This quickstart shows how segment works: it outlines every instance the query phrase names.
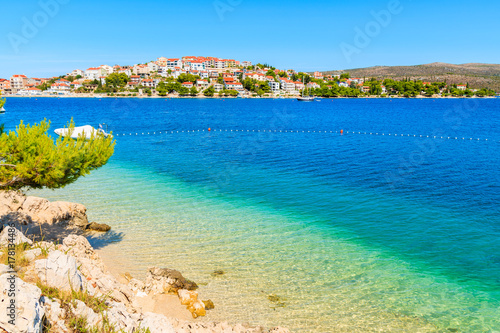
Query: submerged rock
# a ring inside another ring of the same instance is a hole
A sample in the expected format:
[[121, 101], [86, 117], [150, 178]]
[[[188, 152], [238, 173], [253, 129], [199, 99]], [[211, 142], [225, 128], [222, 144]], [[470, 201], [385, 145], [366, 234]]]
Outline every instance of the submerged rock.
[[86, 226], [86, 229], [89, 230], [97, 231], [102, 232], [106, 232], [110, 230], [111, 230], [111, 228], [110, 226], [106, 224], [102, 224], [94, 222], [92, 222]]
[[205, 307], [206, 310], [210, 310], [215, 308], [214, 302], [209, 299], [210, 300], [206, 300], [202, 301], [204, 303]]
[[212, 272], [211, 275], [212, 276], [214, 277], [223, 275], [226, 273], [222, 270], [216, 270]]

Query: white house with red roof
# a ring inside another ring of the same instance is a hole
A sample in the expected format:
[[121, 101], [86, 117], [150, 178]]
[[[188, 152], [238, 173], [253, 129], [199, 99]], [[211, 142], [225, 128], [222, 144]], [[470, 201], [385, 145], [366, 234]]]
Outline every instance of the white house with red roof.
[[181, 68], [182, 66], [182, 61], [178, 58], [169, 58], [171, 59], [167, 59], [166, 63], [166, 67], [173, 70], [177, 67]]
[[208, 80], [200, 79], [199, 78], [196, 82], [196, 87], [199, 89], [203, 89], [203, 90], [207, 88], [208, 88], [209, 85]]
[[145, 87], [152, 88], [156, 88], [157, 84], [156, 80], [152, 79], [143, 79], [140, 84]]
[[140, 83], [139, 82], [141, 81], [141, 77], [138, 75], [131, 75], [130, 78], [130, 82]]
[[83, 87], [82, 83], [81, 83], [77, 81], [74, 81], [70, 83], [71, 88], [75, 89], [75, 90], [79, 88]]
[[231, 81], [227, 80], [229, 81], [224, 81], [225, 83], [225, 88], [229, 90], [233, 90], [242, 91], [244, 90], [243, 87], [242, 83], [234, 81], [235, 80]]
[[126, 88], [130, 90], [137, 88], [139, 86], [139, 82], [130, 81], [126, 84]]
[[467, 89], [467, 85], [465, 84], [459, 84], [461, 85], [457, 85], [457, 89], [464, 91]]
[[183, 81], [182, 86], [187, 88], [190, 89], [193, 87], [193, 82], [184, 82]]
[[91, 67], [86, 70], [84, 75], [85, 79], [91, 80], [95, 80], [99, 78], [100, 75], [101, 77], [101, 69], [97, 67]]
[[67, 81], [63, 82], [61, 81], [57, 81], [56, 83], [55, 81], [47, 91], [48, 92], [50, 93], [65, 94], [69, 93], [71, 88], [70, 83]]
[[311, 82], [307, 83], [306, 87], [308, 88], [312, 88], [317, 89], [315, 88], [320, 88], [320, 85], [315, 82]]
[[296, 81], [292, 83], [296, 84], [295, 85], [295, 90], [300, 91], [304, 89], [305, 87], [303, 83], [303, 82]]

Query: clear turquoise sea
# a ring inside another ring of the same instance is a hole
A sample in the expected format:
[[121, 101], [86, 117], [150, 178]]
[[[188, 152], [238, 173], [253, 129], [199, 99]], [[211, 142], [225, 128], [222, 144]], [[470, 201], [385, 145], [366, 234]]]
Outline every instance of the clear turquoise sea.
[[[201, 297], [212, 299], [217, 306], [204, 320], [224, 320], [269, 326], [282, 325], [296, 332], [500, 332], [500, 99], [455, 99], [451, 100], [415, 99], [326, 99], [308, 104], [293, 100], [151, 99], [32, 99], [9, 98], [0, 119], [11, 130], [21, 119], [32, 124], [45, 118], [52, 119], [52, 129], [63, 126], [72, 116], [77, 125], [106, 123], [116, 136], [116, 152], [107, 165], [60, 191], [32, 191], [28, 194], [85, 204], [91, 220], [112, 225], [112, 232], [103, 237], [91, 237], [92, 244], [134, 276], [143, 277], [148, 266], [157, 265], [180, 270], [185, 276], [199, 283]], [[224, 270], [223, 276], [211, 276], [213, 270]]]

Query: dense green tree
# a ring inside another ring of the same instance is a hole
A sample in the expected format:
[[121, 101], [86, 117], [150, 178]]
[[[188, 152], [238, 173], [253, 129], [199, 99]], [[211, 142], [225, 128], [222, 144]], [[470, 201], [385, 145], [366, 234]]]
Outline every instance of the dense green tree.
[[130, 78], [124, 73], [112, 73], [106, 77], [106, 85], [115, 88], [119, 87], [123, 87], [129, 82]]
[[196, 96], [198, 93], [198, 91], [194, 85], [193, 85], [190, 90], [190, 95], [192, 96]]
[[[114, 142], [111, 136], [105, 137], [98, 134], [87, 140], [82, 136], [75, 140], [68, 137], [60, 137], [55, 141], [47, 133], [51, 123], [44, 120], [40, 124], [30, 125], [25, 125], [22, 121], [15, 131], [0, 134], [0, 188], [6, 190], [19, 190], [25, 188], [48, 188], [53, 189], [63, 187], [75, 181], [79, 178], [104, 165], [112, 155], [114, 151]], [[71, 132], [74, 127], [72, 120], [68, 126]]]
[[340, 80], [344, 79], [348, 79], [350, 78], [350, 74], [348, 73], [344, 73], [342, 74], [341, 74], [339, 78]]
[[198, 75], [194, 75], [187, 73], [183, 73], [182, 75], [181, 73], [177, 79], [177, 80], [179, 83], [190, 82], [196, 82], [197, 79], [201, 79], [200, 78]]
[[440, 91], [438, 86], [433, 84], [432, 85], [428, 85], [425, 89], [425, 94], [430, 97], [435, 94], [439, 94]]
[[203, 91], [204, 96], [211, 97], [213, 97], [215, 93], [215, 89], [214, 86], [211, 86], [209, 87]]
[[182, 86], [177, 90], [176, 90], [181, 96], [185, 96], [189, 94], [189, 89], [186, 87]]
[[270, 70], [272, 69], [268, 70], [266, 73], [266, 76], [273, 76], [271, 77], [276, 78], [276, 72], [275, 74], [274, 70]]

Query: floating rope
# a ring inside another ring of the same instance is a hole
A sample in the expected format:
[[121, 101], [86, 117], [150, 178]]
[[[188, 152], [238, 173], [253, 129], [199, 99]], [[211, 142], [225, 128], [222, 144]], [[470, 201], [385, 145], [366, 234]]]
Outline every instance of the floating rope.
[[500, 142], [500, 140], [496, 141], [485, 138], [461, 137], [450, 136], [428, 135], [405, 134], [378, 132], [347, 131], [340, 130], [335, 131], [331, 130], [330, 131], [302, 130], [272, 130], [264, 129], [260, 130], [251, 129], [253, 130], [231, 129], [213, 129], [209, 128], [208, 130], [166, 130], [156, 132], [134, 132], [115, 134], [113, 135], [117, 137], [124, 136], [151, 135], [170, 134], [185, 133], [208, 132], [243, 132], [250, 133], [254, 132], [267, 133], [308, 133], [339, 134], [344, 135], [344, 134], [371, 135], [411, 137], [439, 139], [479, 141]]

